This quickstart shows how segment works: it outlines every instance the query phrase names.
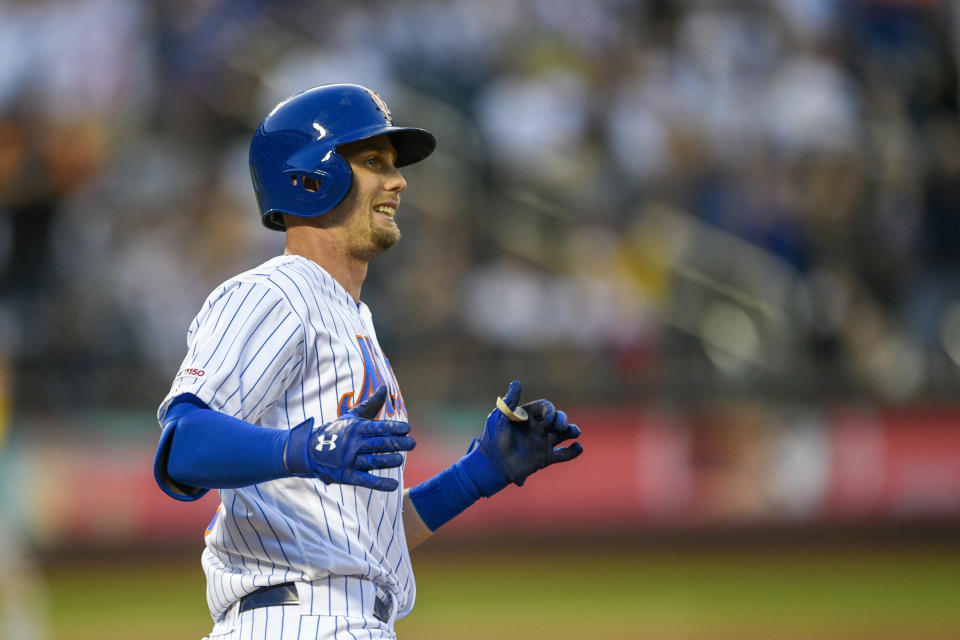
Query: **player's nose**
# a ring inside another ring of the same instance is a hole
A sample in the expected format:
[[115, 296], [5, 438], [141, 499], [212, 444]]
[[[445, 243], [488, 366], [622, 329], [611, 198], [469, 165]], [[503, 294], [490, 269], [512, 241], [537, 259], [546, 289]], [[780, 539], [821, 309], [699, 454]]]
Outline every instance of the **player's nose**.
[[385, 189], [390, 192], [399, 193], [407, 189], [407, 183], [403, 176], [397, 168], [393, 167], [386, 178], [385, 185]]

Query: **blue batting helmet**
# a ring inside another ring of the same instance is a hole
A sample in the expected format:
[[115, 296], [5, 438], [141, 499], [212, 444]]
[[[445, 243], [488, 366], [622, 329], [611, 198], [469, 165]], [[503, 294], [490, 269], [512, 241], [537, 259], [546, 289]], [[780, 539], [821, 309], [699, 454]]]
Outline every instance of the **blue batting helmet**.
[[276, 230], [285, 230], [281, 213], [304, 217], [316, 217], [328, 212], [344, 199], [352, 184], [352, 172], [348, 162], [336, 151], [338, 146], [388, 133], [398, 154], [395, 166], [400, 167], [420, 161], [432, 153], [436, 145], [434, 135], [422, 129], [394, 126], [389, 108], [379, 95], [364, 87], [353, 84], [331, 84], [316, 87], [292, 96], [275, 107], [260, 124], [251, 142], [249, 158], [253, 183], [264, 226]]

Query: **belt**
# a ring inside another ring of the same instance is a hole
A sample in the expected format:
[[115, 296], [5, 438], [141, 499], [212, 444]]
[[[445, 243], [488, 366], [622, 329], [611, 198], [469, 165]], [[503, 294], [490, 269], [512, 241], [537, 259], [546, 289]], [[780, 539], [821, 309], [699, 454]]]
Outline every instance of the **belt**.
[[[295, 605], [299, 603], [296, 585], [291, 582], [278, 585], [262, 587], [243, 597], [239, 602], [239, 613], [258, 608], [272, 606]], [[373, 615], [382, 622], [388, 623], [392, 608], [392, 600], [389, 594], [376, 595]]]

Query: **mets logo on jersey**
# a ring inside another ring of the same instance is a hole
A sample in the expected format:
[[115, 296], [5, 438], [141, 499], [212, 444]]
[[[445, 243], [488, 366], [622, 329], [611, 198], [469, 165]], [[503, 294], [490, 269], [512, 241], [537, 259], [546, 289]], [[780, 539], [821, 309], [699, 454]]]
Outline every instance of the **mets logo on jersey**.
[[399, 415], [406, 417], [406, 409], [399, 386], [389, 362], [384, 356], [387, 372], [381, 371], [374, 356], [375, 348], [370, 338], [366, 336], [358, 335], [356, 337], [363, 359], [364, 374], [362, 384], [359, 393], [352, 391], [341, 396], [338, 405], [338, 417], [343, 415], [371, 396], [382, 385], [387, 385], [387, 395], [381, 413], [386, 417], [393, 418]]

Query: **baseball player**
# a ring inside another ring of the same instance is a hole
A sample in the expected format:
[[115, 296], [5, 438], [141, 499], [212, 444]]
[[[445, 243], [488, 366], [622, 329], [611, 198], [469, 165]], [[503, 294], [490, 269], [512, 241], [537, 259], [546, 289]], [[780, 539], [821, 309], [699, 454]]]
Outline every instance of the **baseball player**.
[[370, 260], [400, 240], [396, 217], [406, 182], [397, 169], [428, 157], [436, 147], [433, 135], [422, 129], [394, 126], [388, 107], [376, 93], [355, 84], [320, 85], [290, 98], [275, 107], [258, 127], [250, 146], [250, 170], [264, 226], [286, 232], [286, 253], [225, 282], [209, 295], [187, 332], [188, 352], [157, 415], [163, 428], [155, 462], [155, 477], [162, 490], [178, 500], [195, 500], [215, 487], [222, 501], [206, 532], [202, 563], [207, 579], [207, 600], [214, 624], [210, 639], [394, 638], [393, 622], [412, 611], [416, 590], [408, 550], [481, 497], [487, 497], [553, 463], [569, 460], [583, 452], [579, 443], [559, 446], [581, 432], [544, 399], [519, 406], [520, 384], [514, 380], [464, 457], [430, 480], [404, 491], [403, 472], [407, 452], [415, 447], [400, 386], [378, 342], [371, 313], [359, 297]]

